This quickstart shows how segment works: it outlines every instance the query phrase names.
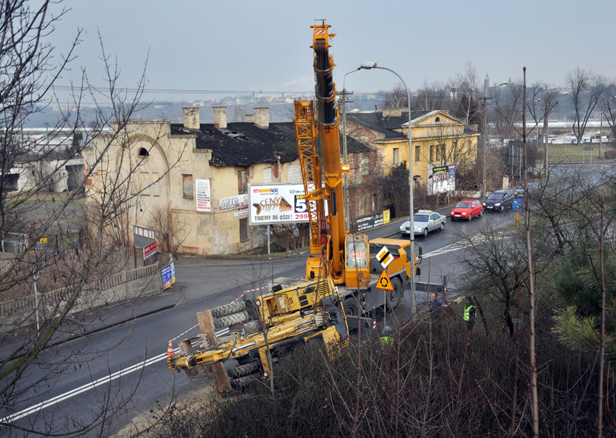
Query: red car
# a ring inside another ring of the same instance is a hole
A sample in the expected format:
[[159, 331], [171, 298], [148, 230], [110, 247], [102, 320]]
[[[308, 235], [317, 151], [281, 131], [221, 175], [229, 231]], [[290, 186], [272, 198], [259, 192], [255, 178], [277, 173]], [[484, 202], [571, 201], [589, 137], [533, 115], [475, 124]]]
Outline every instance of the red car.
[[450, 217], [452, 221], [455, 219], [465, 219], [470, 221], [474, 217], [480, 217], [483, 211], [481, 203], [479, 200], [462, 200], [453, 208], [450, 214]]

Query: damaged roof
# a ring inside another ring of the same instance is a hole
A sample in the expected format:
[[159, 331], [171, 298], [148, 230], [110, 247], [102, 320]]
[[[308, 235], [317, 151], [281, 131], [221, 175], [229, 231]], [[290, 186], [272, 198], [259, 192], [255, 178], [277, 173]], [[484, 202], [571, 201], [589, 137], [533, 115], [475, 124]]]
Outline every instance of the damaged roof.
[[[406, 138], [406, 135], [401, 132], [397, 132], [394, 130], [402, 130], [402, 126], [409, 123], [408, 111], [404, 112], [403, 111], [401, 116], [394, 116], [384, 117], [381, 111], [376, 112], [364, 113], [347, 113], [347, 117], [351, 123], [354, 123], [384, 135], [385, 138]], [[411, 111], [413, 121], [429, 113], [431, 111]]]
[[[187, 129], [181, 124], [171, 124], [171, 135], [196, 135], [196, 149], [208, 149], [212, 151], [211, 165], [219, 167], [230, 166], [249, 166], [261, 163], [270, 163], [277, 162], [279, 155], [281, 163], [287, 163], [298, 159], [298, 155], [294, 124], [292, 122], [270, 123], [268, 129], [263, 129], [250, 122], [229, 123], [226, 129], [222, 131], [216, 128], [214, 124], [200, 124], [199, 132]], [[347, 143], [348, 153], [370, 152], [370, 148], [349, 137]]]

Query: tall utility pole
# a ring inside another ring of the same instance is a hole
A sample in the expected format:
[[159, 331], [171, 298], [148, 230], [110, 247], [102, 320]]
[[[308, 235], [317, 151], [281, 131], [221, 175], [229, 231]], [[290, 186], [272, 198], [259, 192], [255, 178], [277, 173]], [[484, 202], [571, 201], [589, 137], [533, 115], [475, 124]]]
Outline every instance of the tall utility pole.
[[[346, 76], [359, 70], [359, 68], [345, 74], [343, 78], [342, 104], [343, 116], [343, 162], [346, 166], [348, 163], [347, 136], [346, 98], [347, 94], [354, 94], [346, 91]], [[348, 175], [346, 172], [343, 176], [343, 185], [345, 209], [346, 213], [345, 218], [345, 231], [350, 231], [350, 219], [351, 213], [349, 207], [348, 180]]]
[[482, 140], [483, 148], [483, 164], [482, 168], [483, 172], [482, 180], [481, 193], [480, 195], [482, 199], [487, 193], [486, 187], [487, 159], [487, 139], [488, 135], [487, 114], [487, 100], [490, 100], [492, 98], [487, 97], [484, 92], [483, 101], [483, 142]]
[[529, 315], [530, 333], [529, 348], [531, 375], [531, 402], [532, 422], [533, 438], [539, 438], [538, 391], [537, 385], [536, 340], [535, 326], [536, 302], [534, 290], [534, 273], [532, 259], [530, 224], [530, 210], [528, 192], [527, 152], [526, 149], [526, 67], [523, 67], [523, 74], [524, 78], [523, 89], [523, 110], [522, 117], [523, 139], [523, 170], [525, 199], [524, 202], [525, 210], [526, 244], [528, 269]]

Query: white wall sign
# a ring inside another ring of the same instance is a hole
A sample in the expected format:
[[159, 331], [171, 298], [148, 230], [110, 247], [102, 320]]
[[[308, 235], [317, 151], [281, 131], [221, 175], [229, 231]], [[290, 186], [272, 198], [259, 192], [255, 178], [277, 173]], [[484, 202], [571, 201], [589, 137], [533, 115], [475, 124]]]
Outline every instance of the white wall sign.
[[211, 212], [210, 191], [210, 180], [196, 179], [196, 212]]
[[232, 210], [242, 208], [248, 206], [248, 194], [242, 194], [237, 196], [221, 198], [219, 200], [219, 208], [221, 211]]
[[304, 189], [303, 184], [279, 184], [277, 185], [251, 185], [249, 189], [249, 221], [250, 225], [262, 225], [282, 223], [291, 223], [308, 222], [308, 212], [304, 196]]

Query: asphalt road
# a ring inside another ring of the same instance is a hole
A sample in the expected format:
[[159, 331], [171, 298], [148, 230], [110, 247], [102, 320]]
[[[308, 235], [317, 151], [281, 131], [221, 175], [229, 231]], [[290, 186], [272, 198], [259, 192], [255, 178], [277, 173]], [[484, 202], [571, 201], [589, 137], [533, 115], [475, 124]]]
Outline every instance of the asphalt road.
[[[196, 312], [228, 303], [246, 291], [266, 285], [269, 280], [281, 276], [297, 278], [304, 276], [307, 253], [291, 258], [267, 260], [224, 260], [199, 257], [182, 257], [176, 263], [177, 291], [159, 298], [132, 304], [137, 315], [139, 306], [158, 306], [166, 309], [65, 343], [41, 355], [41, 363], [48, 361], [62, 362], [63, 358], [67, 358], [63, 371], [51, 380], [43, 380], [25, 392], [21, 402], [12, 412], [20, 415], [15, 424], [26, 427], [43, 427], [52, 423], [54, 432], [61, 434], [65, 427], [90, 422], [105, 403], [122, 407], [105, 434], [116, 431], [130, 422], [135, 414], [166, 405], [171, 402], [175, 394], [188, 395], [208, 384], [210, 379], [187, 380], [184, 375], [171, 373], [167, 368], [165, 353], [169, 340], [179, 336], [184, 338], [198, 334]], [[428, 237], [416, 237], [416, 243], [423, 246], [422, 281], [438, 282], [441, 275], [447, 275], [450, 288], [455, 286], [456, 253], [461, 249], [456, 243], [465, 235], [475, 234], [489, 222], [496, 226], [513, 220], [513, 212], [485, 214], [474, 221], [452, 222], [448, 219], [444, 231], [431, 233]], [[396, 221], [368, 232], [369, 237], [400, 237], [398, 230], [401, 221]], [[44, 376], [47, 370], [42, 366], [32, 369], [22, 381], [29, 386]], [[410, 314], [408, 293], [397, 313], [404, 318], [404, 314]], [[426, 294], [418, 294], [418, 303], [427, 302]], [[1, 409], [0, 419], [9, 413]], [[449, 210], [439, 210], [448, 217]]]

